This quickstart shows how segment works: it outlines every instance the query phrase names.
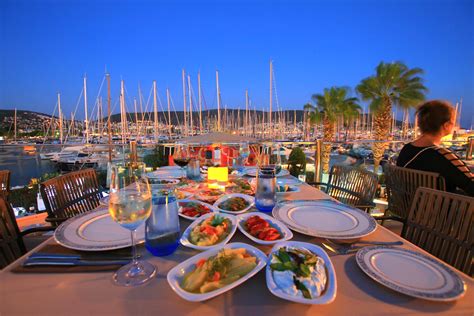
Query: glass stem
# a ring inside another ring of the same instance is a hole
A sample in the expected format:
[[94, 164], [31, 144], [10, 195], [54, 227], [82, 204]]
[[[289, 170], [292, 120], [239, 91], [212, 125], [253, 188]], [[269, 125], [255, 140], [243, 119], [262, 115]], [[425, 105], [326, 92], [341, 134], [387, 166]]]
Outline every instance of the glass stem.
[[137, 251], [135, 243], [135, 230], [131, 230], [131, 234], [132, 250], [132, 261], [133, 265], [137, 265], [138, 263], [138, 258]]

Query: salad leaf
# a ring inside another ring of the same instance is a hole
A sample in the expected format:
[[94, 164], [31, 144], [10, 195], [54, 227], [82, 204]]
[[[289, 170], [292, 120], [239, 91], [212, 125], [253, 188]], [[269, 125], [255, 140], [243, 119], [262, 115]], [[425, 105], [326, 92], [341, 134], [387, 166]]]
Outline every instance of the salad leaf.
[[277, 255], [281, 262], [285, 263], [286, 262], [291, 262], [291, 258], [288, 253], [283, 249], [285, 248], [280, 248], [278, 254], [279, 255]]
[[215, 227], [223, 223], [225, 219], [225, 218], [218, 215], [215, 215], [212, 221], [211, 220], [211, 225]]
[[305, 298], [310, 299], [312, 298], [311, 295], [310, 291], [308, 290], [306, 286], [295, 277], [293, 277], [293, 280], [295, 285], [298, 290], [301, 290], [302, 293]]
[[309, 277], [311, 273], [308, 266], [302, 263], [301, 263], [297, 272], [297, 274], [303, 277]]

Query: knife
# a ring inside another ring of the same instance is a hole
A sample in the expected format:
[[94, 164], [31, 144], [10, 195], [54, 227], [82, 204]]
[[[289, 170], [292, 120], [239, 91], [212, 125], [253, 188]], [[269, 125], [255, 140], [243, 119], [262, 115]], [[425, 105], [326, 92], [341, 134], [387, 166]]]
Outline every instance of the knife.
[[86, 258], [88, 257], [83, 257], [79, 254], [69, 254], [47, 253], [41, 253], [37, 252], [39, 253], [34, 253], [29, 256], [28, 259], [43, 259], [48, 260], [46, 259], [55, 260], [92, 260], [131, 260], [133, 257], [125, 255], [100, 255], [92, 257]]
[[23, 262], [23, 266], [98, 266], [119, 265], [123, 265], [128, 264], [131, 260], [94, 260], [72, 259], [66, 259], [68, 260], [62, 259], [58, 260], [54, 259], [33, 259], [29, 258]]

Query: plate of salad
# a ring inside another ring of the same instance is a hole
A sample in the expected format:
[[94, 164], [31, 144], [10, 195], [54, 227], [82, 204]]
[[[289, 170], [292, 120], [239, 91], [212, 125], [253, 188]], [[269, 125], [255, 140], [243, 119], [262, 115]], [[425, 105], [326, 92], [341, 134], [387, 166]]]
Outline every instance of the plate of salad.
[[244, 213], [250, 209], [254, 204], [254, 198], [248, 195], [244, 194], [236, 193], [228, 194], [220, 198], [213, 204], [217, 209], [218, 211], [226, 213], [235, 214], [239, 214]]
[[237, 225], [240, 231], [250, 239], [256, 243], [266, 245], [270, 245], [293, 238], [293, 233], [281, 222], [266, 214], [258, 212], [249, 212], [251, 213], [241, 214], [237, 216]]
[[259, 272], [266, 264], [267, 259], [265, 254], [258, 249], [250, 245], [242, 243], [231, 243], [224, 246], [209, 250], [194, 256], [179, 264], [169, 271], [167, 275], [167, 280], [172, 289], [181, 297], [185, 300], [195, 302], [204, 301], [226, 292], [245, 282]]
[[217, 246], [226, 244], [233, 236], [237, 228], [236, 218], [234, 216], [227, 214], [220, 214], [212, 212], [204, 215], [198, 218], [192, 223], [188, 227], [184, 232], [180, 240], [181, 244], [188, 247], [200, 250], [206, 250]]
[[286, 241], [274, 245], [268, 257], [266, 272], [266, 276], [267, 286], [271, 293], [280, 298], [299, 303], [308, 304], [329, 304], [335, 299], [337, 291], [337, 283], [334, 268], [330, 259], [326, 252], [320, 247], [310, 243], [291, 241]]
[[195, 194], [195, 198], [201, 201], [212, 204], [216, 201], [225, 193], [218, 189], [203, 189], [202, 191], [198, 192]]
[[188, 219], [193, 220], [206, 214], [216, 211], [214, 207], [211, 205], [201, 201], [195, 200], [184, 199], [177, 202], [179, 206], [178, 212], [181, 217]]

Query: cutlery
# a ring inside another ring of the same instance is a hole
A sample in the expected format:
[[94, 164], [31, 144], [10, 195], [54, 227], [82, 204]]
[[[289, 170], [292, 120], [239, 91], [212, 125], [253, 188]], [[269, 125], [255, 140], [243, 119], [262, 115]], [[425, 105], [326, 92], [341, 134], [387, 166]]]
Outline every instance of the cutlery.
[[92, 257], [83, 257], [79, 254], [69, 254], [47, 253], [41, 253], [37, 252], [39, 253], [34, 253], [29, 256], [28, 259], [43, 259], [48, 260], [46, 259], [55, 260], [91, 260], [89, 261], [96, 260], [130, 260], [133, 258], [128, 255], [109, 255], [111, 254], [105, 255], [96, 255]]
[[380, 241], [357, 241], [349, 243], [338, 243], [338, 242], [327, 239], [325, 240], [333, 245], [344, 246], [342, 247], [347, 246], [347, 247], [361, 244], [362, 245], [384, 245], [388, 246], [403, 245], [403, 242], [401, 241], [386, 242]]
[[23, 266], [96, 266], [119, 265], [123, 265], [128, 264], [131, 260], [94, 260], [72, 259], [59, 259], [61, 260], [53, 259], [34, 259], [28, 258], [23, 264]]
[[338, 246], [334, 247], [328, 243], [324, 243], [323, 241], [322, 245], [327, 249], [334, 253], [339, 255], [343, 255], [352, 253], [356, 252], [360, 249], [364, 247], [361, 246], [357, 247], [344, 247]]

